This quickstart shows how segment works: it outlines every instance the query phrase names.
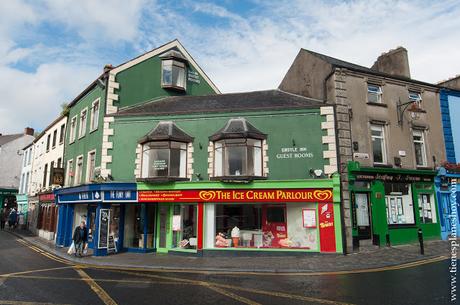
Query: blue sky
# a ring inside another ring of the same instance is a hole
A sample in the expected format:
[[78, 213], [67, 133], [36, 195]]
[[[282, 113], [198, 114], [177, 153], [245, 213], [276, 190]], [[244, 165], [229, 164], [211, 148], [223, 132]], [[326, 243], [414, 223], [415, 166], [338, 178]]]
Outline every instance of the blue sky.
[[118, 0], [104, 1], [82, 0], [7, 0], [0, 3], [0, 133], [20, 132], [26, 125], [41, 130], [59, 114], [61, 104], [72, 99], [102, 71], [102, 67], [108, 63], [116, 65], [176, 38], [180, 40], [215, 83], [224, 92], [232, 92], [276, 88], [301, 47], [370, 67], [381, 53], [401, 45], [408, 48], [412, 77], [429, 82], [437, 82], [460, 73], [459, 49], [460, 1], [388, 1], [384, 0], [352, 1], [298, 1], [294, 0], [210, 1], [192, 1]]

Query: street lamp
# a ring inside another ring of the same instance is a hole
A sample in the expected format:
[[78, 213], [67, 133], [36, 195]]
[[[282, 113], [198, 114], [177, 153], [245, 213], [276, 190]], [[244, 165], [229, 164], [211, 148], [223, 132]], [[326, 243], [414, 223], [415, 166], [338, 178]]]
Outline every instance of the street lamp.
[[410, 101], [403, 103], [402, 104], [400, 98], [397, 105], [398, 121], [398, 125], [401, 126], [403, 125], [404, 113], [406, 110], [410, 112], [411, 119], [414, 120], [418, 120], [420, 116], [421, 115], [419, 114], [424, 112], [415, 101]]

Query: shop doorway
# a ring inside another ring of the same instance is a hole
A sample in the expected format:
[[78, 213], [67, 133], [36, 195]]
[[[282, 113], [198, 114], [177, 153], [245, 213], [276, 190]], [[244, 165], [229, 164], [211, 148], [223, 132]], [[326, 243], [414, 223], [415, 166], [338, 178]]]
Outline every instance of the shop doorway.
[[89, 206], [88, 209], [87, 219], [88, 237], [88, 247], [92, 249], [94, 249], [94, 235], [96, 231], [96, 206]]
[[281, 248], [280, 241], [286, 239], [287, 237], [286, 209], [286, 205], [262, 205], [262, 231], [266, 233], [263, 234], [269, 234], [271, 239], [271, 247], [276, 248]]
[[164, 253], [168, 252], [168, 250], [171, 246], [171, 240], [172, 242], [170, 227], [170, 223], [171, 205], [159, 204], [158, 208], [157, 231], [158, 232], [157, 237], [156, 246], [157, 244], [157, 252]]
[[371, 213], [369, 197], [368, 193], [361, 192], [363, 193], [355, 193], [355, 202], [356, 216], [356, 220], [358, 231], [358, 236], [360, 240], [366, 240], [371, 239], [372, 235], [371, 217]]

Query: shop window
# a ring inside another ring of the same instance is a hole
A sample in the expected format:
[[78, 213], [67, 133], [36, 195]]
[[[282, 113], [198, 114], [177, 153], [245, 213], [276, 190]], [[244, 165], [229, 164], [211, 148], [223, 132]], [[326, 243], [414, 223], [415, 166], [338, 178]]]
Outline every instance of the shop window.
[[114, 242], [116, 246], [116, 248], [118, 248], [119, 236], [119, 232], [120, 212], [120, 205], [112, 205], [110, 209], [110, 223], [109, 236], [113, 237]]
[[151, 180], [155, 181], [166, 180], [187, 180], [187, 149], [188, 143], [192, 142], [193, 138], [188, 135], [172, 122], [168, 121], [158, 122], [156, 127], [139, 141], [142, 146], [141, 176], [140, 180]]
[[385, 183], [385, 195], [387, 218], [387, 223], [390, 225], [415, 225], [414, 209], [411, 192], [411, 188], [410, 184], [398, 183]]
[[214, 177], [218, 179], [240, 179], [263, 178], [263, 142], [266, 138], [266, 134], [262, 133], [253, 126], [244, 118], [237, 118], [235, 119], [230, 119], [224, 127], [209, 138], [213, 142], [214, 152], [213, 167]]
[[413, 130], [413, 141], [414, 145], [415, 155], [416, 166], [421, 166], [419, 167], [427, 166], [426, 148], [425, 144], [425, 140], [424, 131], [420, 130]]
[[368, 94], [368, 102], [371, 103], [382, 103], [382, 91], [381, 86], [368, 84], [367, 88]]
[[144, 246], [143, 238], [144, 232], [144, 224], [145, 220], [144, 218], [145, 214], [143, 208], [146, 206], [139, 204], [125, 206], [125, 221], [124, 248], [143, 248]]
[[432, 194], [419, 194], [418, 198], [419, 212], [420, 222], [423, 223], [435, 223], [437, 222], [436, 217], [436, 209], [434, 199]]
[[372, 142], [373, 158], [373, 162], [377, 164], [384, 164], [387, 162], [386, 149], [385, 141], [384, 126], [382, 125], [371, 125], [371, 138]]
[[172, 248], [192, 249], [196, 249], [197, 245], [197, 220], [196, 222], [197, 209], [196, 205], [183, 205], [174, 205], [172, 225], [173, 237], [173, 241]]
[[316, 220], [307, 226], [303, 218], [305, 210], [312, 211], [314, 216], [316, 208], [313, 204], [300, 203], [283, 204], [215, 204], [215, 232], [214, 247], [223, 248], [280, 248], [303, 249], [318, 249]]

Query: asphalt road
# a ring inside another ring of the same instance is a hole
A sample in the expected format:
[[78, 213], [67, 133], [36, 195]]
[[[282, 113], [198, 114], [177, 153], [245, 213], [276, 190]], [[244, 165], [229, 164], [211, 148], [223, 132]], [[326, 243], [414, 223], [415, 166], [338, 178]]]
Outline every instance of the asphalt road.
[[147, 304], [217, 304], [221, 305], [228, 304], [334, 304], [456, 304], [450, 301], [450, 280], [448, 270], [448, 262], [444, 261], [387, 271], [341, 274], [333, 273], [317, 275], [288, 275], [226, 274], [183, 272], [109, 269], [74, 264], [43, 251], [6, 232], [0, 232], [0, 304], [23, 305], [40, 304], [132, 304], [136, 305]]

